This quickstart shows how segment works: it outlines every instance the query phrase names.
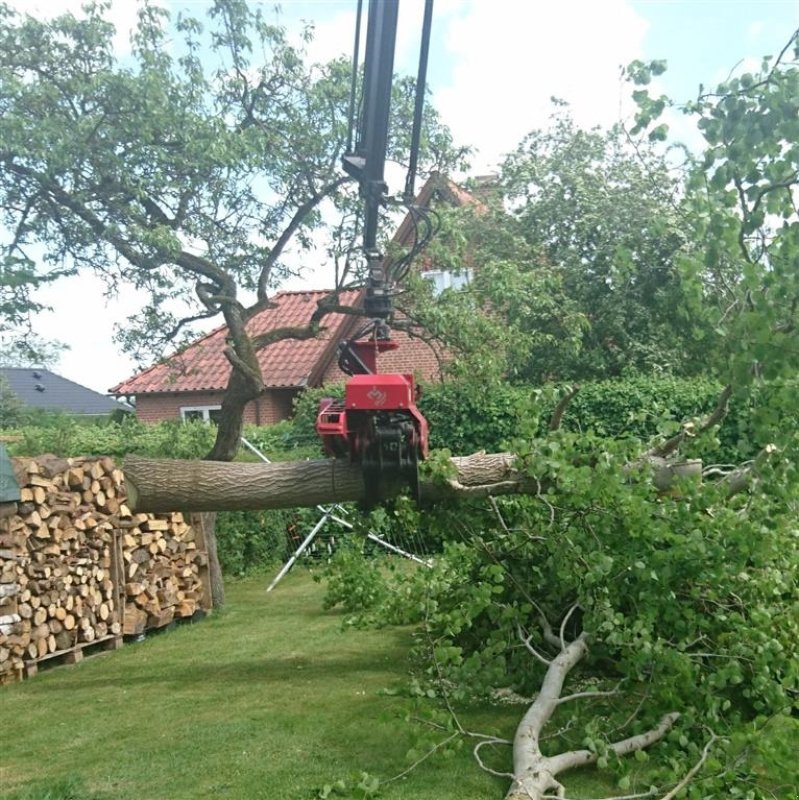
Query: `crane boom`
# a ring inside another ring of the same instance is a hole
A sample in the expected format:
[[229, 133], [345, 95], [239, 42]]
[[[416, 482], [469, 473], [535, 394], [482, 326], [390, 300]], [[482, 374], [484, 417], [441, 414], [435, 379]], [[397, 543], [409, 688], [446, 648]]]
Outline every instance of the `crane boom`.
[[[419, 393], [412, 374], [378, 374], [377, 366], [378, 354], [399, 347], [390, 336], [389, 321], [393, 311], [392, 295], [397, 274], [387, 275], [377, 241], [380, 211], [389, 198], [385, 180], [399, 0], [369, 0], [363, 83], [356, 137], [353, 145], [362, 0], [359, 0], [353, 73], [348, 148], [342, 159], [343, 169], [358, 181], [364, 210], [363, 251], [366, 259], [367, 279], [362, 312], [371, 320], [350, 340], [339, 345], [339, 367], [350, 375], [343, 399], [324, 398], [320, 403], [316, 428], [330, 457], [346, 457], [362, 466], [369, 505], [380, 501], [388, 484], [405, 481], [418, 493], [418, 461], [428, 455], [428, 426], [415, 404]], [[411, 204], [420, 140], [433, 2], [426, 0], [408, 168], [404, 196], [406, 203]]]

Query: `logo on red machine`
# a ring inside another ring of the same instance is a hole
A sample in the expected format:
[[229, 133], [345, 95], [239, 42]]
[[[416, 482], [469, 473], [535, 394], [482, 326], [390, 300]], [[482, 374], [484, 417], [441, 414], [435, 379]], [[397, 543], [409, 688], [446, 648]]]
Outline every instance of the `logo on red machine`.
[[384, 405], [386, 401], [387, 397], [386, 393], [380, 390], [375, 386], [368, 392], [367, 396], [369, 399], [375, 406], [379, 407]]

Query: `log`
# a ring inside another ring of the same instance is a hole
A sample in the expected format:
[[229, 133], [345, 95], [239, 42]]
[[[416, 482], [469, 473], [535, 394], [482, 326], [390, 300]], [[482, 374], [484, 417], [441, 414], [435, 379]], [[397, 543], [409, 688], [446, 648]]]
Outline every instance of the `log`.
[[[342, 459], [295, 462], [260, 463], [160, 460], [129, 456], [124, 465], [129, 505], [134, 511], [161, 512], [179, 510], [193, 512], [290, 508], [348, 501], [361, 502], [376, 499], [367, 498], [360, 467]], [[448, 480], [421, 480], [420, 493], [423, 502], [518, 493], [539, 493], [542, 489], [540, 482], [517, 471], [514, 466], [516, 457], [510, 453], [489, 454], [481, 452], [468, 456], [451, 458], [453, 477]], [[653, 482], [661, 492], [671, 485], [675, 477], [701, 476], [701, 461], [672, 462], [650, 458], [646, 463], [653, 471]], [[387, 487], [382, 500], [398, 495], [406, 485], [398, 482]]]
[[[367, 500], [360, 467], [338, 459], [296, 462], [281, 462], [269, 464], [158, 460], [129, 456], [124, 464], [129, 506], [135, 511], [159, 512], [179, 510], [196, 512], [207, 511], [273, 509], [316, 505], [325, 503]], [[529, 490], [534, 481], [522, 479], [513, 467], [514, 455], [507, 453], [494, 454], [478, 453], [470, 456], [451, 458], [455, 473], [454, 479], [448, 482], [424, 481], [421, 486], [422, 500], [429, 501], [474, 494], [483, 496]], [[386, 497], [395, 496], [403, 490], [405, 484], [398, 482], [387, 488]]]

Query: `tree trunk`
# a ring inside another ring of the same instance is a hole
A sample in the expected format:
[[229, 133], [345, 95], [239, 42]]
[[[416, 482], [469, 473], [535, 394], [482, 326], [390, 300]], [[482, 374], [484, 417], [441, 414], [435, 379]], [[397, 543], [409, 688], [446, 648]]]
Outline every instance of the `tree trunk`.
[[211, 604], [214, 609], [218, 609], [224, 606], [225, 600], [225, 591], [223, 577], [218, 557], [215, 526], [216, 522], [216, 513], [212, 512], [191, 513], [190, 524], [200, 535], [204, 542], [209, 564], [209, 579], [211, 591]]
[[[161, 509], [194, 511], [251, 510], [312, 506], [323, 503], [367, 500], [360, 467], [340, 459], [266, 464], [151, 460], [130, 455], [125, 461], [124, 467], [130, 506], [138, 510]], [[422, 499], [432, 500], [476, 494], [482, 496], [523, 490], [525, 483], [513, 468], [514, 457], [510, 454], [480, 454], [452, 459], [458, 477], [446, 483], [422, 481]], [[402, 490], [403, 483], [387, 488], [386, 497], [394, 496]]]
[[[234, 365], [222, 403], [221, 417], [214, 446], [206, 457], [207, 461], [222, 462], [231, 462], [239, 449], [243, 426], [244, 407], [259, 394], [262, 384], [252, 376], [246, 374]], [[202, 525], [209, 559], [209, 571], [213, 609], [220, 609], [224, 604], [225, 597], [223, 575], [218, 558], [215, 525], [215, 514], [198, 514], [198, 523]], [[252, 369], [259, 369], [255, 352], [249, 339], [245, 336], [239, 344], [238, 350], [245, 353]], [[206, 509], [212, 511], [217, 509]]]
[[[138, 511], [206, 511], [274, 509], [316, 505], [324, 503], [375, 500], [366, 496], [360, 467], [342, 459], [265, 464], [154, 460], [131, 456], [125, 460], [124, 468], [130, 507]], [[544, 488], [537, 480], [519, 473], [514, 467], [515, 457], [511, 453], [478, 454], [450, 459], [456, 476], [448, 480], [422, 480], [420, 486], [422, 501], [429, 501], [517, 493], [538, 494]], [[701, 469], [701, 462], [688, 462], [656, 468], [654, 479], [659, 490], [667, 485], [663, 475], [685, 474], [687, 464], [691, 473]], [[404, 489], [402, 482], [387, 488], [384, 499], [396, 495]]]

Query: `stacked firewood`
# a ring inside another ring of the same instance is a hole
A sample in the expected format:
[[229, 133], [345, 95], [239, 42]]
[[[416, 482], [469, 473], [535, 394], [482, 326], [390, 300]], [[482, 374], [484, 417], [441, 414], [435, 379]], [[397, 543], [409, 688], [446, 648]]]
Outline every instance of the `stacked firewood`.
[[[20, 586], [17, 568], [17, 549], [11, 547], [16, 540], [0, 527], [0, 683], [9, 677], [13, 679], [22, 671], [24, 646], [28, 642], [19, 636], [22, 619], [18, 613]], [[4, 519], [0, 519], [1, 527]]]
[[181, 513], [156, 515], [140, 513], [121, 520], [119, 524], [124, 531], [121, 538], [125, 596], [124, 631], [125, 635], [140, 634], [147, 628], [160, 627], [169, 623], [176, 617], [190, 617], [200, 608], [204, 607], [208, 598], [204, 583], [207, 573], [207, 554], [202, 544], [198, 545], [195, 531], [184, 519]]
[[36, 459], [13, 459], [21, 496], [18, 504], [0, 520], [0, 677], [21, 672], [27, 663], [124, 634], [137, 634], [166, 624], [177, 617], [186, 617], [207, 606], [207, 556], [203, 544], [181, 514], [132, 514], [125, 501], [124, 476], [111, 459], [63, 459], [47, 456]]
[[14, 463], [21, 491], [15, 514], [6, 516], [2, 524], [2, 592], [13, 599], [14, 612], [4, 615], [6, 626], [0, 633], [0, 647], [7, 651], [5, 672], [19, 672], [21, 662], [38, 660], [55, 653], [120, 634], [122, 629], [116, 575], [116, 533], [107, 502], [118, 511], [119, 503], [113, 499], [121, 485], [121, 473], [112, 476], [99, 462], [86, 470], [63, 459], [45, 458]]

